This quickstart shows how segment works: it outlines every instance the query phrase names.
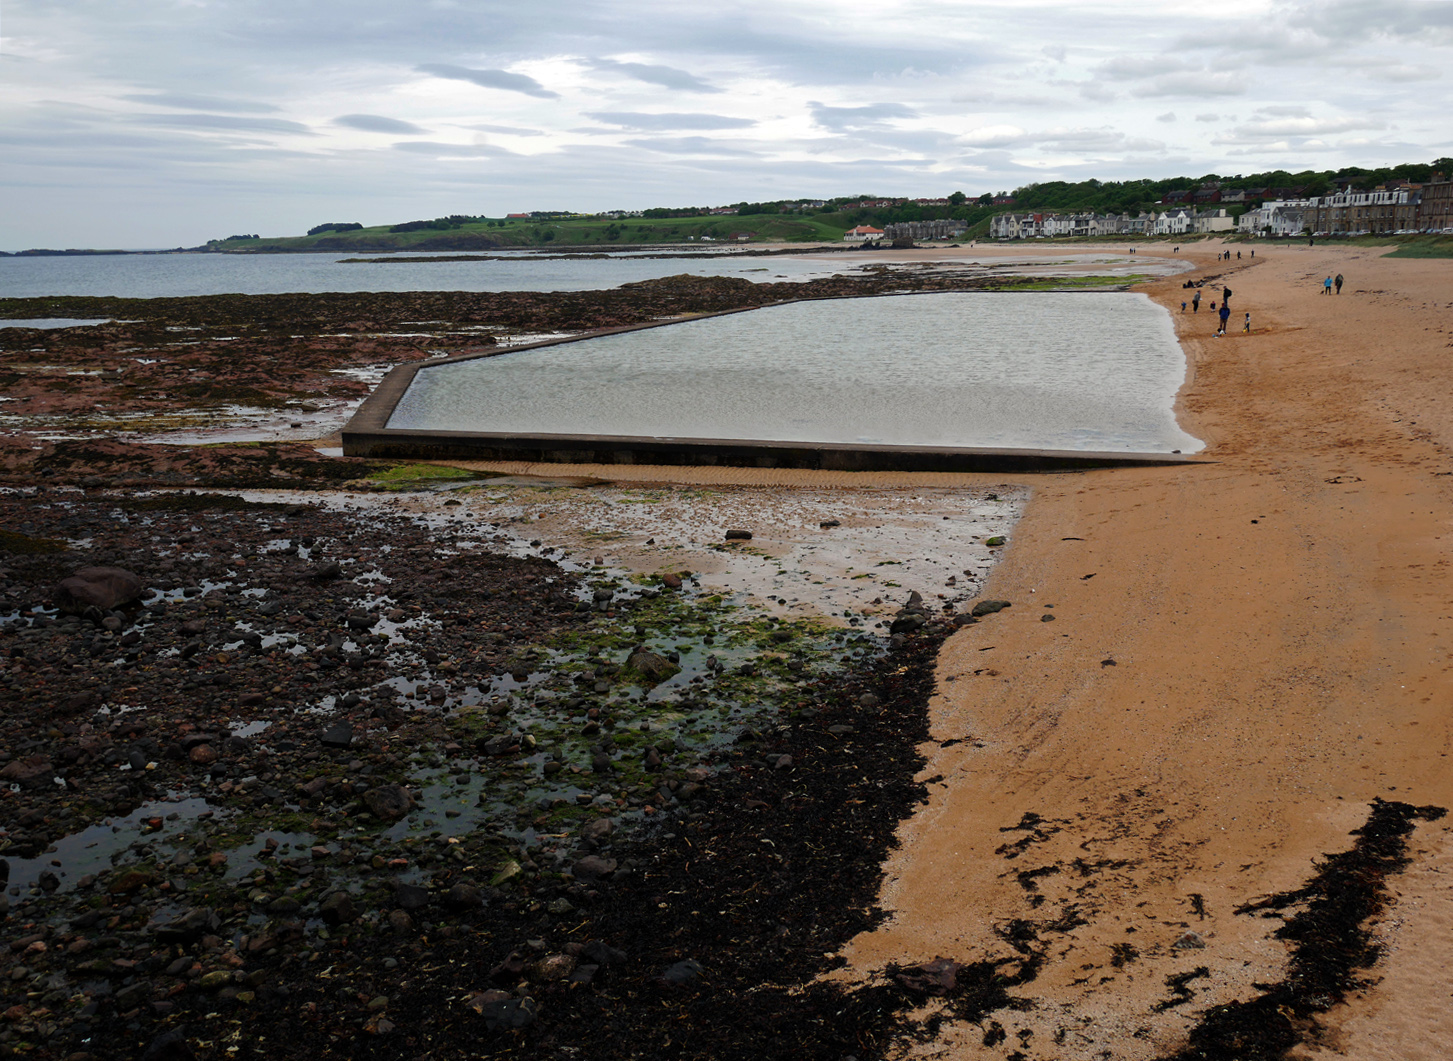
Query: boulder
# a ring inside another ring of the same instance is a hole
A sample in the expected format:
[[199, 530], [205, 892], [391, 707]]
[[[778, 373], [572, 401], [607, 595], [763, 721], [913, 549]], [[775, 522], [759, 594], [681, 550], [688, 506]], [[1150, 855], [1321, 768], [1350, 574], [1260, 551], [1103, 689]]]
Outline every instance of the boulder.
[[639, 674], [647, 685], [656, 685], [680, 672], [680, 667], [661, 655], [642, 646], [637, 646], [626, 660], [626, 668]]
[[80, 614], [92, 607], [108, 612], [140, 599], [146, 586], [138, 575], [124, 569], [113, 567], [88, 567], [63, 580], [54, 588], [53, 599], [62, 612]]
[[386, 821], [395, 821], [401, 819], [414, 809], [415, 805], [413, 798], [402, 785], [385, 785], [368, 789], [363, 794], [363, 801], [375, 816]]

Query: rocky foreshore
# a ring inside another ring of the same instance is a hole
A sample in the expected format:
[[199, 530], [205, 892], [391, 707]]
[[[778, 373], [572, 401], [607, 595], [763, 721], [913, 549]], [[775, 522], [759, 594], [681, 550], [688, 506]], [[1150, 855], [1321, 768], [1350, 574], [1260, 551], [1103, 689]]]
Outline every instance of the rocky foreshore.
[[842, 943], [872, 922], [881, 866], [896, 825], [923, 793], [915, 779], [936, 646], [955, 617], [912, 598], [879, 635], [736, 612], [675, 569], [631, 580], [536, 541], [529, 556], [507, 556], [507, 530], [195, 492], [139, 496], [90, 488], [11, 490], [0, 497], [0, 692], [4, 700], [0, 844], [7, 884], [0, 1050], [40, 1058], [587, 1056], [840, 1057], [883, 1038], [915, 997], [912, 977], [851, 992], [813, 982]]

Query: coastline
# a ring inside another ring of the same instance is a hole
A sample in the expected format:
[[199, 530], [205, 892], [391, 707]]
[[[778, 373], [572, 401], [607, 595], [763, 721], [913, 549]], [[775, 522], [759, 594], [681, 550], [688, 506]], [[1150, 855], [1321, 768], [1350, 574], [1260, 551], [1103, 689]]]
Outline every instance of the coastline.
[[[1163, 1057], [1180, 1048], [1208, 1005], [1250, 998], [1286, 973], [1288, 945], [1272, 937], [1283, 919], [1233, 912], [1237, 906], [1304, 887], [1327, 854], [1349, 850], [1375, 799], [1448, 807], [1453, 787], [1441, 761], [1453, 739], [1440, 711], [1450, 683], [1440, 631], [1441, 538], [1453, 515], [1445, 359], [1452, 320], [1444, 302], [1453, 264], [1288, 247], [1281, 258], [1259, 249], [1258, 263], [1232, 263], [1233, 306], [1253, 312], [1254, 334], [1212, 340], [1213, 319], [1177, 312], [1182, 275], [1136, 288], [1171, 308], [1187, 361], [1176, 409], [1184, 427], [1206, 441], [1206, 466], [1010, 476], [496, 464], [494, 472], [538, 476], [522, 518], [535, 537], [556, 539], [573, 517], [545, 500], [557, 489], [612, 482], [746, 485], [732, 513], [707, 496], [696, 500], [727, 526], [752, 524], [781, 502], [762, 486], [974, 491], [1034, 495], [979, 596], [1013, 601], [913, 663], [937, 669], [917, 782], [885, 763], [811, 762], [824, 716], [775, 749], [799, 760], [791, 772], [767, 768], [746, 781], [780, 795], [780, 817], [757, 823], [782, 843], [808, 766], [827, 778], [895, 780], [896, 796], [840, 799], [824, 788], [825, 809], [871, 813], [886, 830], [922, 787], [930, 798], [901, 828], [880, 902], [891, 918], [841, 951], [850, 964], [805, 989], [841, 988], [866, 1007], [888, 997], [883, 971], [940, 956], [999, 969], [1010, 981], [986, 1006], [937, 1023], [931, 1040], [903, 1039], [886, 1056]], [[1453, 1035], [1442, 1023], [1443, 926], [1453, 915], [1440, 874], [1453, 859], [1443, 821], [1413, 824], [1408, 867], [1387, 879], [1397, 901], [1377, 927], [1389, 957], [1367, 974], [1384, 982], [1298, 1031], [1319, 1056], [1441, 1057]], [[789, 545], [767, 532], [722, 571], [689, 557], [707, 589], [719, 578], [792, 615], [799, 590], [776, 582]], [[612, 566], [654, 572], [670, 554], [664, 510], [626, 534], [574, 520]], [[281, 487], [296, 468], [265, 449], [223, 477], [220, 450], [176, 448], [193, 481]], [[122, 472], [111, 449], [92, 448], [116, 465], [92, 476], [62, 464], [55, 486], [80, 480], [88, 489], [166, 482], [157, 469]], [[928, 676], [881, 715], [912, 751]], [[907, 520], [894, 548], [941, 565], [946, 556]], [[703, 1017], [727, 1002], [762, 1005], [720, 982], [694, 998]], [[870, 889], [883, 851], [838, 850]], [[1314, 300], [1324, 267], [1350, 277], [1341, 299]], [[792, 955], [815, 961], [845, 937], [793, 940]], [[723, 789], [719, 833], [739, 835], [739, 812]], [[323, 463], [359, 477], [381, 470], [347, 458]], [[1215, 274], [1214, 245], [1180, 255]], [[421, 1011], [396, 998], [406, 1028], [422, 1027]], [[1018, 248], [962, 248], [965, 255], [1017, 256]], [[291, 1006], [268, 1000], [268, 1019], [291, 1021]], [[845, 820], [835, 837], [855, 838], [862, 823]], [[545, 1024], [564, 1014], [551, 994]], [[842, 703], [854, 713], [861, 684]]]
[[[1289, 948], [1271, 935], [1281, 922], [1232, 913], [1237, 906], [1302, 885], [1323, 855], [1348, 850], [1374, 799], [1450, 806], [1453, 784], [1444, 762], [1453, 732], [1441, 708], [1450, 688], [1437, 579], [1446, 566], [1442, 538], [1453, 517], [1447, 470], [1453, 420], [1443, 399], [1449, 307], [1433, 302], [1453, 278], [1453, 263], [1400, 261], [1330, 248], [1277, 248], [1251, 261], [1216, 262], [1216, 244], [1183, 250], [1204, 275], [1225, 275], [1235, 312], [1252, 311], [1254, 333], [1212, 339], [1213, 317], [1179, 313], [1178, 281], [1140, 287], [1174, 314], [1189, 368], [1176, 411], [1214, 465], [1038, 476], [1015, 539], [984, 590], [1017, 606], [950, 638], [940, 656], [926, 754], [930, 801], [903, 827], [881, 900], [891, 920], [845, 950], [854, 976], [942, 955], [966, 963], [1006, 952], [1001, 928], [1015, 918], [1043, 923], [1072, 909], [1076, 923], [1057, 934], [1036, 980], [1014, 993], [1030, 1001], [1027, 1012], [998, 1012], [1009, 1040], [987, 1047], [982, 1026], [946, 1022], [936, 1042], [910, 1054], [951, 1058], [999, 1057], [1026, 1041], [1059, 1057], [1155, 1057], [1177, 1048], [1206, 1007], [1248, 997], [1281, 975]], [[1441, 968], [1449, 946], [1431, 930], [1449, 918], [1450, 897], [1425, 867], [1447, 859], [1447, 824], [1420, 824], [1411, 841], [1413, 864], [1383, 930], [1390, 958], [1375, 970], [1402, 991], [1369, 989], [1303, 1033], [1337, 1056], [1435, 1056], [1450, 1038], [1428, 970]], [[1349, 275], [1347, 291], [1319, 303], [1316, 283], [1325, 272]], [[1165, 1007], [1172, 977], [1204, 969], [1186, 998]], [[1017, 823], [1043, 822], [1012, 855]], [[1175, 947], [1192, 930], [1205, 947]]]

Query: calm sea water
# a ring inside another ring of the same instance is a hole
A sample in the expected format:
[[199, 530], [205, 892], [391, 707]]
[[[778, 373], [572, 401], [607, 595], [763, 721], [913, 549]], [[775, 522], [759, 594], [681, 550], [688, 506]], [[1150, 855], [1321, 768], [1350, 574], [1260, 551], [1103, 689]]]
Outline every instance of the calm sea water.
[[801, 303], [423, 369], [398, 405], [388, 426], [398, 429], [769, 440], [813, 442], [1148, 452], [1196, 452], [1202, 444], [1179, 428], [1171, 407], [1186, 370], [1169, 314], [1139, 293], [935, 293]]
[[53, 257], [0, 257], [0, 297], [67, 295], [137, 297], [193, 296], [226, 293], [256, 294], [382, 291], [559, 291], [609, 289], [626, 283], [680, 274], [741, 277], [755, 281], [782, 279], [798, 280], [852, 270], [849, 264], [828, 256], [802, 258], [733, 256], [653, 259], [624, 255], [601, 259], [544, 260], [528, 253], [511, 254], [506, 261], [460, 262], [433, 254], [434, 262], [343, 263], [351, 254], [307, 254], [280, 255], [166, 254]]

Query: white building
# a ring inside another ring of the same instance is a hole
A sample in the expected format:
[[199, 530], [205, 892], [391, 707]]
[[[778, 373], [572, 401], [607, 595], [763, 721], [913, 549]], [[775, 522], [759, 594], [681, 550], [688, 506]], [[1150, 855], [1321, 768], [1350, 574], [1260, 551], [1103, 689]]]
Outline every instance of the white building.
[[1154, 223], [1154, 234], [1158, 236], [1171, 235], [1184, 235], [1193, 230], [1195, 222], [1194, 212], [1186, 208], [1178, 208], [1159, 214]]

